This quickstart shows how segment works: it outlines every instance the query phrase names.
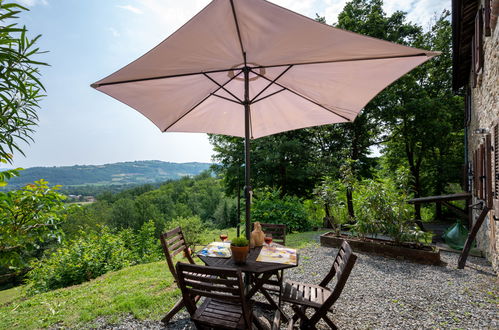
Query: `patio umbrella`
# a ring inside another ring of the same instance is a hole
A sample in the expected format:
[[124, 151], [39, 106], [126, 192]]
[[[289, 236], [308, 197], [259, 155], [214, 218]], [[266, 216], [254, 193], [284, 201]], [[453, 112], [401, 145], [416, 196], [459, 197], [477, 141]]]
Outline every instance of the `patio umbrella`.
[[214, 0], [174, 33], [146, 54], [91, 86], [132, 107], [148, 118], [163, 132], [202, 132], [245, 137], [245, 166], [246, 236], [250, 234], [250, 140], [285, 131], [320, 125], [353, 121], [362, 108], [384, 88], [412, 69], [438, 54], [437, 53], [405, 46], [338, 29], [318, 22], [264, 0]]

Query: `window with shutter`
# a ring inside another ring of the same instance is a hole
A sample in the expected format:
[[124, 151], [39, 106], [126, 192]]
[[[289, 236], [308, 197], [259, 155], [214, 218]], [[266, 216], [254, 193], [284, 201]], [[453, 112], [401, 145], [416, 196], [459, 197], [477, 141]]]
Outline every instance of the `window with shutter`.
[[477, 170], [478, 180], [478, 195], [477, 197], [481, 200], [485, 199], [484, 198], [484, 159], [485, 149], [483, 144], [481, 144], [479, 148], [478, 157], [478, 166]]
[[467, 128], [470, 124], [472, 113], [472, 95], [471, 90], [469, 87], [466, 89], [465, 100], [465, 125]]
[[484, 30], [485, 36], [491, 36], [491, 1], [489, 0], [484, 0]]
[[486, 203], [487, 207], [491, 209], [493, 206], [492, 172], [492, 152], [491, 135], [487, 134], [485, 137], [484, 150], [484, 168], [483, 172], [484, 176], [484, 199]]
[[494, 209], [497, 215], [499, 215], [499, 124], [495, 124], [493, 130], [493, 145], [492, 145], [494, 153], [493, 160], [493, 183], [494, 181], [493, 190], [493, 199]]
[[476, 56], [476, 40], [475, 35], [472, 36], [471, 45], [471, 50], [472, 48], [471, 55], [471, 59], [472, 63], [471, 68], [471, 84], [472, 88], [475, 88], [477, 85], [477, 71], [475, 66], [477, 54]]
[[479, 73], [483, 66], [483, 8], [478, 10], [478, 11], [475, 17], [474, 46], [474, 50], [475, 54], [474, 59], [474, 63], [473, 63], [475, 70], [475, 74]]
[[473, 151], [473, 167], [472, 165], [473, 171], [473, 190], [474, 194], [473, 195], [477, 197], [478, 195], [478, 181], [479, 183], [478, 174], [478, 150], [474, 150], [476, 151]]

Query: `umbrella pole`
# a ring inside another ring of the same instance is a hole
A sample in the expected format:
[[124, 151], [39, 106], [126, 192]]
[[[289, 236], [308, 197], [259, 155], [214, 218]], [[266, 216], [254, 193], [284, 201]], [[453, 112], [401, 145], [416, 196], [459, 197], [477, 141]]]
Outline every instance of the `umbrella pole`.
[[250, 168], [251, 164], [250, 159], [250, 111], [249, 88], [249, 74], [250, 68], [246, 66], [243, 68], [245, 88], [244, 99], [245, 121], [245, 186], [245, 226], [246, 238], [250, 240], [251, 224], [251, 199], [252, 191], [250, 179]]

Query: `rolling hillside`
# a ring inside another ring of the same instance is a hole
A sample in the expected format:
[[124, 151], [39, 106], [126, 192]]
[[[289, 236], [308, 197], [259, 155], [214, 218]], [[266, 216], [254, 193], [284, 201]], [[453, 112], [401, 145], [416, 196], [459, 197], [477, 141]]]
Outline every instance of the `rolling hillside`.
[[38, 167], [28, 168], [22, 171], [20, 176], [10, 180], [7, 189], [16, 189], [34, 181], [41, 179], [45, 179], [52, 185], [60, 184], [64, 187], [89, 186], [132, 185], [162, 182], [171, 179], [178, 179], [184, 176], [194, 176], [209, 168], [212, 164], [195, 162], [187, 163], [174, 163], [158, 161], [137, 161], [98, 165], [81, 165], [58, 167]]

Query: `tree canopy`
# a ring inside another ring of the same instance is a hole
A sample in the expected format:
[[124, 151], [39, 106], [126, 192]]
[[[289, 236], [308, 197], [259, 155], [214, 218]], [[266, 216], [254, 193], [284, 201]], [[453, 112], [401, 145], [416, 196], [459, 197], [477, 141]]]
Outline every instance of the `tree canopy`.
[[10, 162], [14, 151], [22, 153], [20, 143], [32, 141], [31, 135], [38, 119], [37, 111], [39, 107], [39, 102], [44, 96], [44, 88], [40, 80], [40, 74], [39, 67], [47, 64], [35, 60], [36, 56], [42, 53], [35, 45], [41, 36], [39, 35], [31, 39], [27, 35], [26, 27], [19, 27], [15, 20], [20, 12], [28, 9], [18, 4], [0, 0], [0, 104], [0, 160], [5, 160]]
[[[378, 161], [370, 155], [373, 149], [379, 150], [393, 171], [400, 167], [409, 168], [412, 177], [411, 190], [418, 196], [430, 193], [439, 194], [445, 192], [450, 183], [459, 183], [462, 148], [462, 97], [453, 95], [451, 88], [451, 27], [447, 10], [434, 19], [431, 28], [427, 31], [420, 26], [407, 21], [406, 13], [398, 10], [390, 15], [383, 12], [383, 0], [351, 0], [339, 15], [336, 27], [397, 43], [424, 49], [442, 51], [440, 55], [412, 71], [384, 90], [367, 105], [353, 122], [323, 126], [281, 133], [252, 141], [252, 185], [255, 189], [269, 187], [279, 189], [282, 195], [288, 194], [308, 197], [324, 176], [339, 178], [341, 165], [348, 164], [349, 159], [355, 160], [357, 177], [370, 177]], [[244, 156], [242, 139], [233, 137], [211, 135], [210, 140], [214, 147], [215, 154], [214, 159], [219, 163], [214, 167], [224, 180], [227, 192], [234, 194], [244, 186]], [[316, 17], [319, 22], [326, 23], [324, 17]]]

